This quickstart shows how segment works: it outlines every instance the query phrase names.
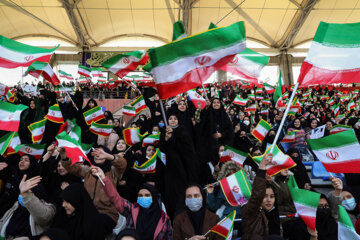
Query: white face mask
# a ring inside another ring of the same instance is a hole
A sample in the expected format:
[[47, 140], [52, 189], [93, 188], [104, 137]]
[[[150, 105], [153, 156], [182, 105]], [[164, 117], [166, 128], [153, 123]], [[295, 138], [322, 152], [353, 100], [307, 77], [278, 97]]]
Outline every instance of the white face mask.
[[245, 121], [243, 122], [245, 125], [249, 125], [251, 123], [247, 120], [243, 120]]

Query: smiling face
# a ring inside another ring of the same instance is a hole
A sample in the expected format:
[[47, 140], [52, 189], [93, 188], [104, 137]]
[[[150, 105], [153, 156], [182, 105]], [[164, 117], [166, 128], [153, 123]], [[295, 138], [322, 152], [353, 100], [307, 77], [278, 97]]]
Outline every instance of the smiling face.
[[312, 120], [310, 126], [312, 127], [310, 128], [314, 128], [313, 129], [317, 127], [317, 121], [316, 120]]
[[178, 119], [175, 115], [171, 115], [168, 120], [169, 121], [169, 125], [172, 127], [174, 127], [178, 126]]
[[35, 102], [36, 101], [32, 100], [30, 102], [29, 108], [30, 106], [30, 109], [34, 110], [36, 107]]
[[295, 119], [294, 122], [294, 127], [299, 128], [301, 125], [301, 123], [299, 119]]
[[178, 110], [182, 112], [186, 111], [187, 107], [185, 102], [184, 101], [180, 101], [178, 105]]
[[62, 165], [60, 160], [58, 163], [57, 169], [57, 173], [58, 171], [59, 175], [63, 176], [67, 174], [68, 172]]
[[266, 193], [262, 203], [263, 210], [264, 209], [268, 211], [270, 210], [274, 207], [275, 201], [275, 196], [274, 192], [272, 188], [266, 188]]
[[116, 148], [118, 151], [125, 151], [126, 149], [126, 144], [124, 140], [123, 139], [119, 139], [117, 143]]
[[214, 99], [212, 103], [213, 110], [214, 108], [215, 110], [220, 109], [221, 105], [220, 100], [218, 99]]
[[30, 165], [30, 159], [28, 155], [23, 155], [20, 159], [19, 165], [18, 165], [20, 170], [23, 171], [29, 169]]

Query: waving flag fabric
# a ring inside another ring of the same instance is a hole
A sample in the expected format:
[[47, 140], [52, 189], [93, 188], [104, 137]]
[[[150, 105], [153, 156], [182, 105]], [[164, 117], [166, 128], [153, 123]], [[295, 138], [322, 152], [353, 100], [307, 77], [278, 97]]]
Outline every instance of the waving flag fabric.
[[251, 133], [253, 136], [261, 142], [262, 142], [270, 130], [271, 129], [271, 125], [267, 122], [264, 120], [262, 118], [256, 127]]
[[208, 231], [210, 231], [216, 233], [225, 238], [225, 240], [230, 240], [232, 239], [232, 235], [234, 223], [234, 221], [236, 214], [236, 210], [234, 210], [228, 215], [213, 227]]
[[91, 69], [81, 65], [78, 65], [78, 74], [79, 74], [85, 77], [90, 77], [90, 75]]
[[204, 109], [206, 105], [206, 100], [199, 94], [194, 90], [193, 89], [188, 91], [187, 90], [187, 94], [190, 101], [191, 100], [195, 107], [196, 108], [198, 108], [198, 102], [200, 105], [202, 110], [203, 109]]
[[338, 205], [338, 240], [360, 240], [360, 236], [357, 233], [347, 212], [344, 207], [343, 207], [340, 205]]
[[96, 122], [100, 120], [105, 118], [104, 114], [100, 106], [97, 106], [93, 108], [83, 113], [83, 114], [88, 125], [91, 125], [92, 122]]
[[58, 104], [54, 104], [54, 105], [50, 107], [47, 115], [46, 116], [47, 119], [53, 122], [58, 123], [62, 123], [64, 122], [62, 114], [60, 108]]
[[142, 95], [140, 96], [132, 102], [131, 101], [130, 106], [134, 107], [136, 112], [136, 114], [137, 114], [143, 110], [147, 108], [146, 107], [145, 101]]
[[159, 154], [159, 149], [156, 149], [154, 155], [145, 162], [139, 166], [137, 161], [134, 162], [134, 164], [133, 168], [138, 171], [142, 173], [155, 173], [156, 171], [156, 161]]
[[33, 143], [40, 142], [43, 138], [43, 137], [45, 130], [45, 125], [47, 120], [46, 118], [40, 121], [36, 122], [35, 122], [29, 125], [28, 128], [32, 136], [32, 139]]
[[29, 107], [21, 104], [17, 105], [1, 101], [0, 102], [0, 130], [16, 132], [18, 132], [18, 130], [20, 122], [20, 116], [21, 112]]
[[149, 135], [143, 139], [143, 143], [142, 146], [145, 147], [148, 145], [156, 145], [160, 140], [160, 135], [162, 134], [158, 133], [155, 133], [157, 134], [153, 134]]
[[141, 142], [145, 134], [143, 135], [140, 134], [139, 128], [128, 128], [123, 130], [124, 141], [125, 141], [127, 145], [131, 146], [137, 143]]
[[81, 162], [83, 158], [84, 159], [88, 161], [91, 164], [84, 151], [78, 141], [66, 134], [66, 132], [64, 131], [57, 135], [56, 138], [58, 146], [59, 147], [64, 147], [65, 150], [68, 158], [71, 160], [72, 164], [76, 163], [77, 162]]
[[60, 83], [59, 79], [58, 78], [54, 72], [51, 66], [47, 63], [36, 61], [30, 65], [25, 73], [25, 75], [29, 74], [37, 78], [41, 75], [44, 79], [50, 82], [54, 85], [59, 85]]
[[223, 151], [219, 161], [222, 162], [233, 161], [235, 162], [242, 167], [243, 167], [245, 161], [248, 155], [248, 154], [239, 150], [226, 145], [224, 149], [224, 153]]
[[17, 145], [14, 149], [15, 151], [21, 155], [27, 154], [30, 155], [39, 160], [42, 156], [45, 149], [46, 144], [23, 144], [21, 145]]
[[175, 40], [179, 40], [183, 38], [187, 37], [186, 31], [183, 25], [182, 21], [178, 21], [173, 24], [173, 35], [172, 39], [173, 41]]
[[246, 203], [250, 197], [251, 195], [252, 188], [250, 183], [244, 170], [242, 168], [241, 170], [227, 177], [220, 180], [220, 185], [225, 196], [229, 204], [233, 206], [240, 206]]
[[234, 100], [233, 103], [237, 105], [243, 106], [247, 106], [246, 105], [248, 101], [248, 99], [244, 99], [237, 95]]
[[3, 155], [6, 151], [11, 142], [12, 139], [15, 134], [14, 132], [10, 132], [4, 135], [0, 138], [0, 155]]
[[92, 122], [90, 127], [90, 131], [95, 134], [102, 136], [107, 137], [111, 134], [112, 131], [114, 126], [112, 125], [105, 124], [101, 124], [93, 122]]
[[126, 105], [122, 107], [122, 114], [125, 115], [132, 116], [136, 116], [136, 111], [135, 107], [130, 106], [126, 106]]
[[74, 80], [73, 76], [72, 75], [65, 72], [66, 71], [59, 70], [58, 73], [59, 73], [59, 77], [61, 78], [65, 78], [69, 80]]

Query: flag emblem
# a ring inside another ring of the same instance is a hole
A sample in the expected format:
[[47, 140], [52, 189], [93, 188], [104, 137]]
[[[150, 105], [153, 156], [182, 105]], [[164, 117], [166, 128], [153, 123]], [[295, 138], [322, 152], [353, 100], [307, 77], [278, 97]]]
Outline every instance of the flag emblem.
[[32, 60], [33, 58], [34, 60], [34, 57], [30, 55], [31, 56], [28, 56], [24, 57], [24, 60], [28, 62]]
[[13, 118], [14, 114], [10, 114], [8, 118], [10, 120]]
[[234, 193], [239, 193], [239, 187], [235, 186], [234, 186], [232, 190]]
[[130, 63], [130, 59], [127, 57], [126, 56], [123, 60], [123, 61], [125, 64], [129, 64]]
[[332, 160], [336, 160], [340, 157], [339, 156], [338, 152], [334, 151], [330, 151], [326, 153], [326, 157]]
[[211, 57], [207, 56], [201, 56], [203, 57], [199, 57], [195, 58], [194, 62], [199, 65], [204, 65], [210, 62], [211, 61]]
[[32, 154], [32, 149], [28, 147], [25, 147], [25, 151], [30, 154], [31, 152]]

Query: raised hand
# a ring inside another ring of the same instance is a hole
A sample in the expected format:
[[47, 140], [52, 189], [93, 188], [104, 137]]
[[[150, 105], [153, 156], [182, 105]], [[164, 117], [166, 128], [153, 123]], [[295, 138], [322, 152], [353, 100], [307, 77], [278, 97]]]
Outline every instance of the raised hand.
[[105, 178], [105, 175], [102, 169], [93, 165], [93, 166], [90, 167], [91, 172], [92, 174], [97, 176], [98, 174], [102, 180], [103, 179]]
[[26, 174], [25, 174], [22, 179], [19, 185], [20, 194], [23, 196], [27, 195], [32, 188], [38, 185], [41, 180], [41, 177], [39, 176], [34, 177], [30, 179], [26, 180], [27, 176]]
[[265, 155], [262, 159], [259, 165], [259, 169], [266, 170], [266, 166], [270, 164], [271, 164], [273, 158], [273, 154], [271, 153], [269, 153]]
[[8, 166], [8, 164], [4, 162], [0, 162], [0, 171], [4, 169]]

